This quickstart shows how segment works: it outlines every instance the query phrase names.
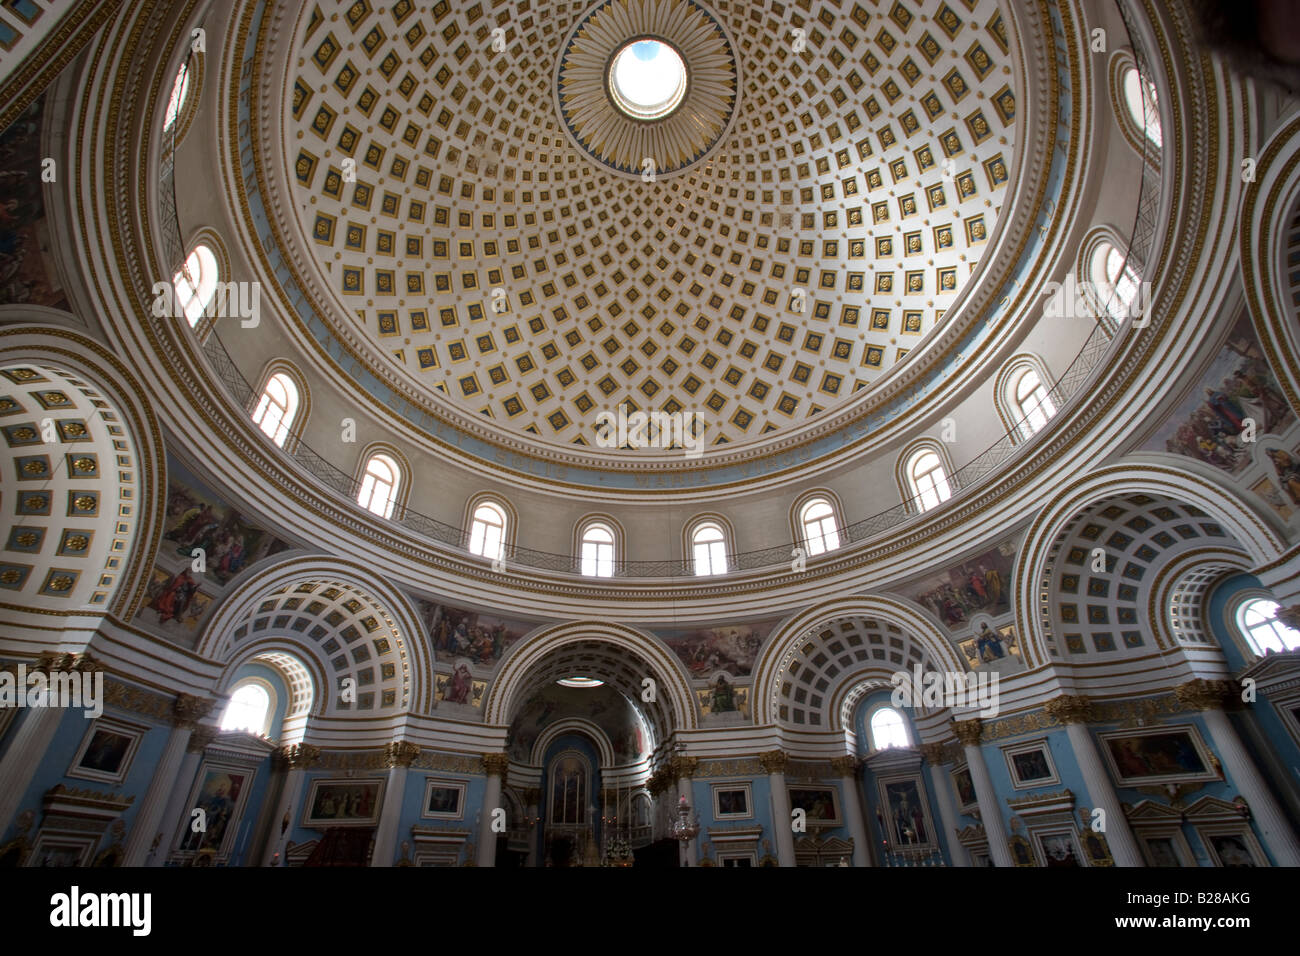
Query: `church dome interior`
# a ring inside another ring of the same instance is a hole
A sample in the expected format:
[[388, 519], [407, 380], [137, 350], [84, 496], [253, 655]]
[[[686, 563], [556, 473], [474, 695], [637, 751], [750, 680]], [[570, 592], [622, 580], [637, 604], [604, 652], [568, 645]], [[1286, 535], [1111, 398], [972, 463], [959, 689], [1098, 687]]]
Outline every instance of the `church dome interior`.
[[30, 867], [1275, 867], [1300, 865], [1300, 629], [1300, 43], [1282, 0], [1257, 0], [1250, 29], [1220, 27], [1223, 4], [1109, 0], [183, 0], [17, 0], [0, 11], [0, 625], [0, 864]]

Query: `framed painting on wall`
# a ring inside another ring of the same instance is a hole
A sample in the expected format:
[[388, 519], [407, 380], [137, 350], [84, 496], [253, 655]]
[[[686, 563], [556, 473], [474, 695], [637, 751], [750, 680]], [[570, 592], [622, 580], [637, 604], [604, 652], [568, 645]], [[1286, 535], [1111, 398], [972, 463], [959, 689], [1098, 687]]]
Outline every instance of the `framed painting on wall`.
[[182, 820], [178, 851], [185, 854], [205, 852], [215, 854], [216, 862], [223, 862], [229, 858], [255, 772], [247, 768], [215, 762], [204, 762], [186, 806], [203, 812], [203, 830], [194, 830], [193, 823], [197, 819], [191, 811]]
[[1059, 784], [1059, 776], [1053, 762], [1048, 744], [1044, 739], [1005, 748], [1003, 751], [1013, 786], [1017, 789], [1027, 789]]
[[1190, 865], [1187, 861], [1192, 859], [1190, 851], [1181, 835], [1169, 834], [1138, 837], [1144, 857], [1149, 866], [1157, 868], [1176, 868]]
[[306, 828], [320, 828], [344, 826], [372, 826], [378, 823], [385, 782], [379, 778], [355, 780], [349, 779], [313, 779], [305, 804], [302, 826]]
[[462, 781], [456, 781], [427, 778], [422, 812], [421, 817], [448, 820], [463, 820], [466, 784]]
[[957, 800], [958, 809], [964, 814], [970, 814], [978, 811], [978, 802], [969, 768], [964, 765], [951, 771], [951, 777]]
[[1076, 833], [1072, 827], [1056, 829], [1035, 831], [1033, 835], [1041, 858], [1046, 868], [1077, 868], [1085, 866], [1083, 851], [1079, 845]]
[[838, 798], [838, 790], [834, 787], [809, 785], [788, 788], [791, 809], [804, 809], [808, 825], [839, 826], [841, 821]]
[[753, 807], [751, 785], [747, 783], [712, 784], [713, 806], [714, 820], [729, 820], [748, 819], [753, 817]]
[[1270, 866], [1266, 855], [1248, 825], [1243, 823], [1235, 825], [1201, 826], [1196, 829], [1215, 866], [1227, 868], [1249, 868]]
[[35, 845], [26, 860], [26, 865], [32, 867], [64, 868], [88, 866], [93, 852], [99, 840], [99, 836], [88, 834], [83, 835], [60, 833], [42, 833], [37, 834]]
[[923, 847], [936, 845], [936, 834], [930, 815], [923, 783], [918, 774], [901, 777], [880, 778], [878, 784], [883, 825], [887, 838], [894, 847]]
[[125, 778], [142, 738], [149, 728], [119, 720], [102, 717], [92, 722], [82, 740], [66, 776], [110, 783], [119, 783]]
[[1187, 725], [1107, 732], [1098, 735], [1104, 755], [1117, 784], [1127, 787], [1213, 781], [1220, 778], [1215, 763], [1195, 727]]

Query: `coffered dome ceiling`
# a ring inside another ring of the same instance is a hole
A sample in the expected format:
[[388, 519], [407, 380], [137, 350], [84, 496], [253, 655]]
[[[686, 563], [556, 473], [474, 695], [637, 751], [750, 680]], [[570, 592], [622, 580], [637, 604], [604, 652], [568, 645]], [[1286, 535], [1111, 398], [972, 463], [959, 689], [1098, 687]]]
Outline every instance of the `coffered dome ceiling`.
[[[307, 4], [293, 29], [292, 108], [283, 113], [284, 164], [308, 273], [336, 335], [386, 359], [440, 405], [487, 418], [499, 428], [557, 443], [595, 444], [597, 414], [618, 408], [696, 412], [706, 424], [707, 445], [742, 441], [802, 424], [880, 379], [939, 325], [975, 272], [1009, 189], [1017, 98], [1008, 27], [994, 0], [820, 5], [815, 16], [773, 0], [604, 0], [601, 4], [485, 1], [472, 6], [323, 0]], [[616, 105], [604, 66], [631, 42], [650, 37], [680, 55], [687, 81], [679, 103], [659, 120], [634, 119]]]

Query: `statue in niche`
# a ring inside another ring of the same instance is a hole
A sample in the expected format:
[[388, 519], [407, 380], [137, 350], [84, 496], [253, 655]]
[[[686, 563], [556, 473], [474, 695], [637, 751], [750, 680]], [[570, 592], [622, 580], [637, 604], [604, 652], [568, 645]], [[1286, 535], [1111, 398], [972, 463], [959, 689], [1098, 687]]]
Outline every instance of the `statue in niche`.
[[734, 699], [734, 692], [732, 687], [723, 675], [719, 675], [712, 690], [710, 712], [714, 713], [731, 712], [736, 710]]

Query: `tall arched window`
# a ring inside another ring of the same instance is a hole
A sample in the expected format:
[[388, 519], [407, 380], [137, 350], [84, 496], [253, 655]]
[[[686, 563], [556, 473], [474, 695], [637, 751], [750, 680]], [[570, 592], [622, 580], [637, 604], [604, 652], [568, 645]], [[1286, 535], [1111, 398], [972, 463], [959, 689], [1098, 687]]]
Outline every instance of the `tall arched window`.
[[1141, 290], [1141, 277], [1122, 251], [1109, 241], [1102, 241], [1093, 249], [1090, 264], [1091, 282], [1101, 300], [1101, 305], [1114, 320], [1121, 321], [1128, 316], [1138, 301]]
[[375, 514], [385, 518], [391, 518], [397, 498], [401, 474], [400, 468], [394, 459], [384, 454], [374, 454], [367, 460], [357, 501], [365, 508]]
[[591, 523], [583, 530], [581, 542], [581, 573], [586, 576], [613, 577], [614, 559], [615, 539], [613, 531], [604, 523]]
[[870, 718], [870, 732], [872, 749], [881, 750], [894, 747], [904, 748], [912, 746], [903, 714], [891, 707], [880, 707]]
[[574, 753], [565, 753], [557, 756], [552, 763], [550, 769], [551, 784], [550, 789], [550, 822], [554, 825], [579, 825], [587, 823], [587, 810], [589, 799], [589, 781], [587, 763]]
[[912, 454], [907, 464], [906, 475], [913, 497], [920, 511], [927, 511], [936, 507], [951, 496], [951, 490], [942, 460], [937, 452], [929, 448], [921, 448]]
[[246, 731], [265, 736], [269, 729], [272, 706], [271, 696], [265, 686], [259, 682], [250, 681], [236, 688], [223, 715], [220, 727], [221, 731]]
[[1237, 611], [1236, 620], [1238, 626], [1256, 653], [1261, 656], [1268, 651], [1283, 652], [1300, 648], [1300, 633], [1284, 624], [1275, 617], [1281, 605], [1265, 598], [1255, 598], [1242, 603]]
[[698, 576], [727, 574], [726, 537], [723, 527], [713, 522], [703, 522], [694, 529], [691, 538], [694, 573]]
[[173, 277], [176, 302], [193, 328], [209, 307], [215, 295], [220, 276], [216, 256], [210, 247], [205, 244], [199, 244], [191, 252], [186, 260], [184, 268]]
[[278, 446], [283, 447], [295, 419], [300, 403], [299, 388], [285, 372], [277, 372], [269, 377], [251, 420]]
[[163, 128], [164, 132], [170, 131], [179, 118], [189, 96], [191, 84], [191, 72], [188, 61], [182, 64], [175, 77], [165, 111]]
[[1137, 68], [1131, 64], [1125, 69], [1122, 80], [1122, 93], [1126, 107], [1137, 128], [1143, 131], [1148, 140], [1157, 148], [1162, 148], [1162, 130], [1159, 115], [1157, 89], [1150, 80], [1144, 80]]
[[1043, 428], [1056, 412], [1056, 408], [1045, 386], [1034, 368], [1026, 367], [1020, 374], [1012, 379], [1010, 400], [1023, 437], [1027, 439]]
[[474, 554], [492, 560], [501, 560], [504, 556], [504, 545], [507, 528], [507, 518], [505, 510], [494, 502], [484, 501], [477, 505], [472, 516], [470, 530], [469, 551]]
[[838, 549], [840, 542], [834, 507], [826, 498], [816, 497], [806, 502], [800, 510], [800, 524], [808, 554], [814, 556]]

